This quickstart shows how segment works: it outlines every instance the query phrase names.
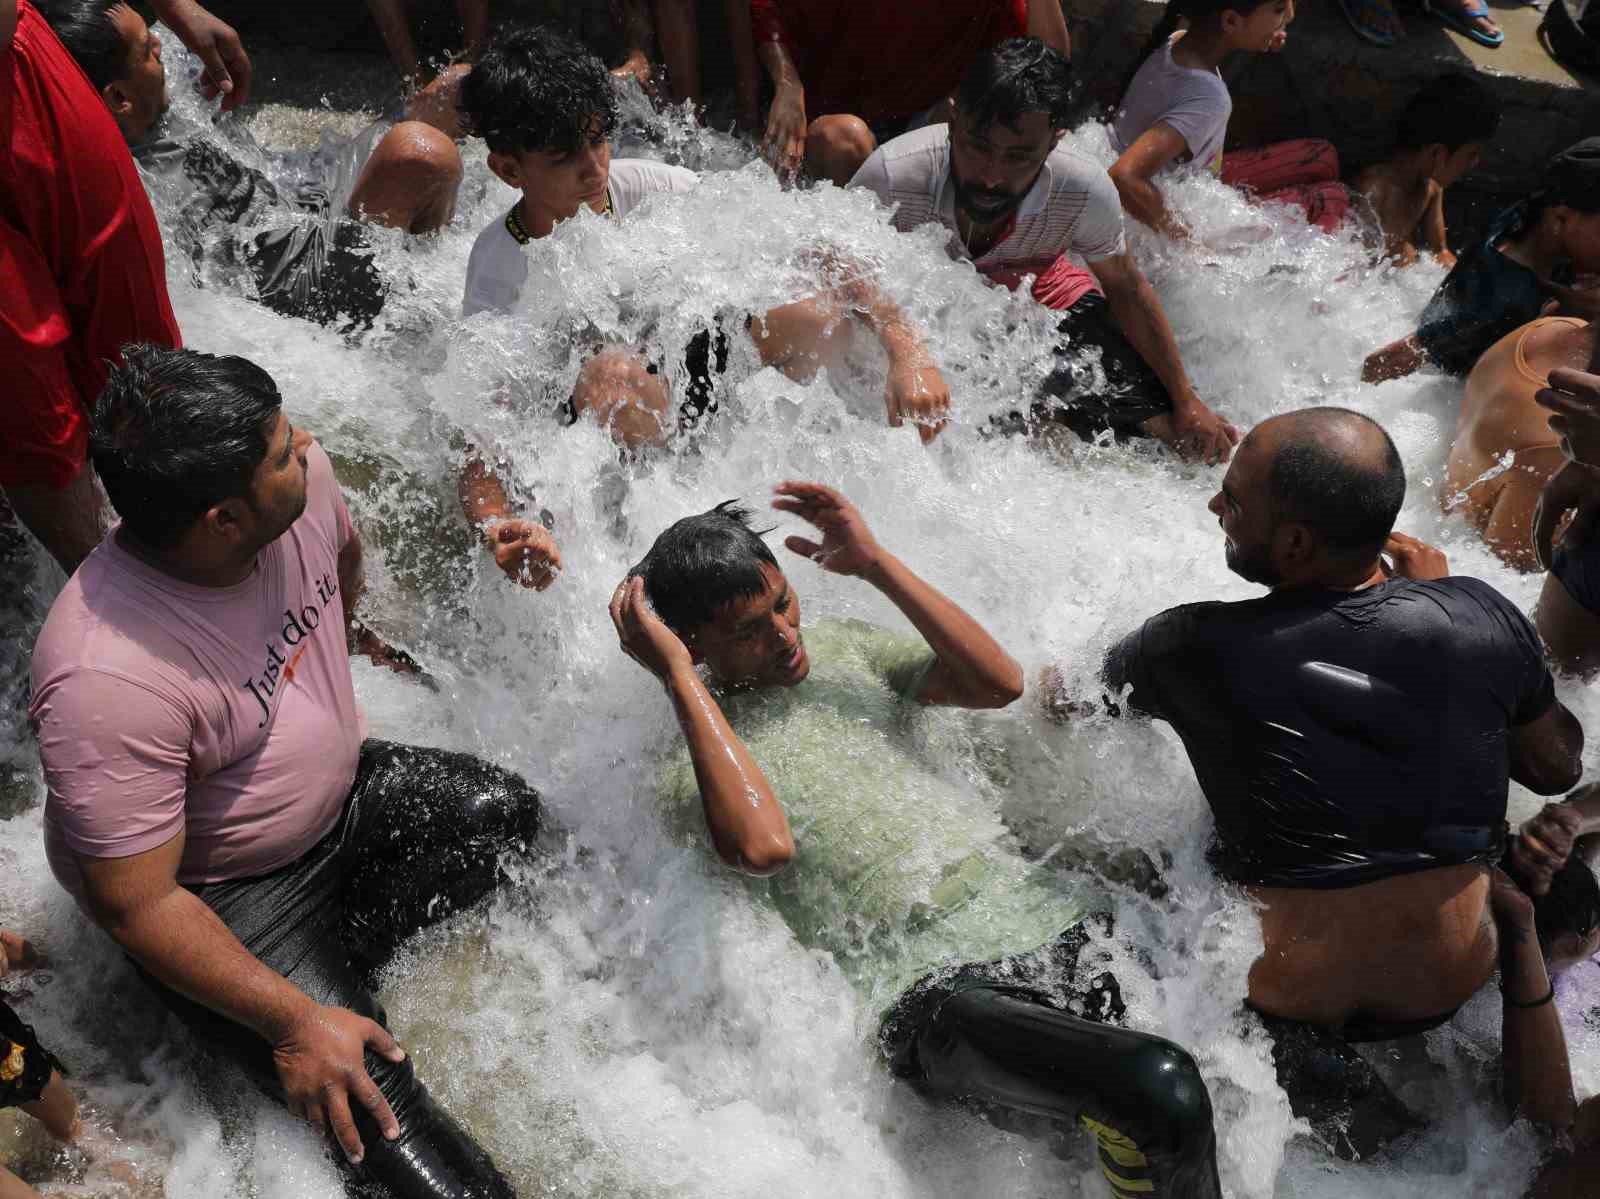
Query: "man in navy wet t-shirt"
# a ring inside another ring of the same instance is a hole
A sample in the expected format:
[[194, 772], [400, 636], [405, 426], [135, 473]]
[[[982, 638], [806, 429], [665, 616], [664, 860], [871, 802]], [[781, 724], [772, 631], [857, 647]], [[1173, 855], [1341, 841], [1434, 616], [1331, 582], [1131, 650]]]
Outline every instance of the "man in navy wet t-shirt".
[[1217, 821], [1214, 861], [1222, 875], [1245, 887], [1262, 908], [1264, 953], [1250, 971], [1248, 1003], [1269, 1018], [1282, 1050], [1287, 1022], [1331, 1031], [1341, 1040], [1386, 1039], [1441, 1023], [1493, 974], [1496, 947], [1487, 909], [1489, 864], [1503, 848], [1509, 778], [1543, 795], [1563, 791], [1578, 780], [1583, 734], [1576, 720], [1556, 699], [1537, 633], [1515, 606], [1479, 579], [1448, 576], [1443, 554], [1391, 529], [1404, 499], [1405, 477], [1396, 448], [1380, 425], [1350, 410], [1317, 407], [1263, 421], [1241, 445], [1210, 508], [1220, 521], [1230, 570], [1272, 590], [1258, 600], [1188, 604], [1160, 613], [1110, 649], [1103, 673], [1113, 703], [1168, 721], [1180, 735]]

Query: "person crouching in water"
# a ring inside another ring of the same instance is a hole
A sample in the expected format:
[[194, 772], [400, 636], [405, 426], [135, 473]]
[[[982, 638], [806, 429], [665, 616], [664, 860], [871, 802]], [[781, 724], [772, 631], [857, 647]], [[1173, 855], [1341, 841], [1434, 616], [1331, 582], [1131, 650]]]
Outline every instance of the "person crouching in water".
[[773, 878], [766, 892], [804, 945], [828, 950], [869, 1002], [886, 1010], [878, 1042], [891, 1070], [928, 1095], [1045, 1116], [1056, 1129], [1079, 1125], [1096, 1135], [1103, 1169], [1115, 1192], [1203, 1199], [1220, 1196], [1210, 1098], [1193, 1058], [1171, 1041], [1118, 1026], [1124, 1008], [1115, 978], [1102, 972], [1083, 986], [1086, 898], [1058, 875], [1019, 856], [992, 812], [949, 784], [908, 729], [917, 705], [1001, 709], [1022, 695], [1022, 669], [975, 620], [877, 543], [859, 511], [837, 492], [818, 484], [785, 482], [772, 506], [816, 525], [821, 540], [788, 537], [786, 547], [829, 572], [867, 580], [899, 608], [920, 636], [893, 633], [858, 621], [825, 619], [801, 633], [799, 597], [745, 511], [731, 502], [671, 525], [617, 590], [610, 605], [623, 650], [664, 683], [685, 735], [688, 760], [667, 769], [662, 800], [676, 818], [700, 809], [718, 857], [736, 870]]

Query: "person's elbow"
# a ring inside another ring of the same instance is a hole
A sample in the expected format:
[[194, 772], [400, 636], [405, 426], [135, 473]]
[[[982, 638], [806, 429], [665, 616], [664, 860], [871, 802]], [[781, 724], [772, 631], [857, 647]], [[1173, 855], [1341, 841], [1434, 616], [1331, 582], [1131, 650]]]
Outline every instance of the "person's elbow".
[[736, 843], [723, 849], [721, 856], [726, 864], [742, 873], [755, 877], [770, 877], [779, 873], [787, 866], [794, 856], [794, 842], [788, 828], [780, 830], [766, 831], [741, 837]]
[[1543, 796], [1562, 794], [1577, 786], [1583, 771], [1582, 757], [1585, 739], [1582, 727], [1575, 716], [1562, 704], [1558, 703], [1553, 711], [1540, 721], [1536, 736], [1523, 739], [1514, 756], [1512, 774], [1516, 781], [1534, 793]]
[[983, 680], [970, 697], [969, 707], [987, 709], [1003, 709], [1022, 697], [1025, 687], [1024, 673], [1020, 665], [1008, 656], [1005, 660], [1003, 667], [990, 677]]

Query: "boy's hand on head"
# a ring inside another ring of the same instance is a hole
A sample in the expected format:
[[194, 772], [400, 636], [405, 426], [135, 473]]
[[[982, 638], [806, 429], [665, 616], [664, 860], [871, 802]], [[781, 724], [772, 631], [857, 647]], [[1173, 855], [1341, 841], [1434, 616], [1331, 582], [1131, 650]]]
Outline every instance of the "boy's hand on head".
[[610, 611], [623, 651], [664, 683], [677, 671], [693, 668], [692, 656], [680, 637], [658, 616], [646, 597], [643, 577], [630, 576], [619, 585], [612, 597]]
[[819, 484], [785, 480], [773, 489], [779, 497], [772, 502], [772, 508], [796, 515], [814, 525], [823, 535], [821, 543], [795, 535], [785, 538], [785, 545], [792, 552], [810, 559], [827, 571], [848, 576], [863, 576], [876, 566], [883, 552], [857, 509], [837, 491]]
[[561, 569], [561, 556], [554, 537], [540, 523], [518, 518], [493, 521], [484, 525], [483, 536], [498, 566], [507, 577], [525, 587], [543, 591], [554, 582]]
[[1563, 803], [1547, 803], [1537, 815], [1524, 823], [1513, 841], [1508, 856], [1527, 885], [1530, 895], [1539, 896], [1548, 893], [1553, 876], [1563, 868], [1571, 854], [1582, 825], [1582, 813], [1572, 805]]

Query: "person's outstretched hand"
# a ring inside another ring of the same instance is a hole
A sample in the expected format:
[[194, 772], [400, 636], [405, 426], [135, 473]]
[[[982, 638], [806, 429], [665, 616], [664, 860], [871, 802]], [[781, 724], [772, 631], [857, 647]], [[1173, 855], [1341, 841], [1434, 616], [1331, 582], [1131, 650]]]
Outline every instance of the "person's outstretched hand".
[[1512, 843], [1508, 855], [1532, 895], [1540, 896], [1548, 893], [1553, 876], [1564, 867], [1571, 854], [1582, 827], [1582, 813], [1570, 803], [1546, 803], [1539, 813], [1524, 823]]
[[541, 591], [549, 587], [555, 580], [562, 567], [559, 549], [553, 536], [539, 522], [516, 518], [487, 522], [483, 527], [483, 537], [498, 566], [507, 577], [525, 587]]
[[12, 930], [0, 928], [0, 977], [4, 977], [13, 971], [28, 971], [36, 968], [44, 963], [43, 957], [26, 937]]
[[404, 1061], [405, 1053], [387, 1030], [377, 1022], [342, 1008], [312, 1004], [273, 1044], [273, 1059], [289, 1110], [323, 1131], [330, 1130], [351, 1163], [359, 1163], [366, 1152], [351, 1114], [351, 1097], [369, 1110], [387, 1140], [398, 1138], [400, 1127], [387, 1100], [366, 1070], [363, 1052], [368, 1048], [391, 1062]]
[[1557, 531], [1567, 513], [1573, 514], [1562, 537], [1562, 544], [1570, 549], [1578, 548], [1591, 536], [1600, 513], [1600, 471], [1577, 460], [1569, 460], [1544, 484], [1535, 508], [1532, 533], [1534, 550], [1542, 568], [1551, 569]]
[[771, 503], [773, 508], [796, 515], [814, 525], [824, 535], [821, 543], [795, 535], [787, 536], [784, 543], [790, 551], [810, 559], [827, 571], [848, 576], [861, 576], [877, 565], [882, 552], [860, 512], [838, 492], [821, 484], [786, 481], [773, 488], [778, 498]]
[[1391, 532], [1381, 552], [1392, 562], [1392, 574], [1416, 581], [1429, 581], [1448, 577], [1449, 565], [1446, 555], [1438, 549], [1414, 537], [1398, 532]]
[[656, 613], [648, 601], [642, 576], [630, 576], [617, 587], [611, 600], [610, 611], [623, 651], [664, 683], [676, 672], [693, 666], [692, 656], [682, 640]]
[[1561, 448], [1568, 458], [1600, 469], [1600, 375], [1568, 368], [1556, 368], [1550, 372], [1548, 386], [1538, 391], [1535, 396], [1536, 402], [1554, 413], [1549, 422], [1551, 428], [1560, 438]]
[[201, 92], [210, 100], [221, 94], [223, 111], [230, 111], [249, 101], [253, 71], [250, 61], [235, 30], [192, 0], [151, 0], [158, 17], [201, 61], [205, 69]]
[[792, 178], [798, 175], [804, 163], [808, 124], [803, 90], [786, 86], [778, 89], [770, 107], [767, 125], [762, 143], [764, 155], [781, 177]]

